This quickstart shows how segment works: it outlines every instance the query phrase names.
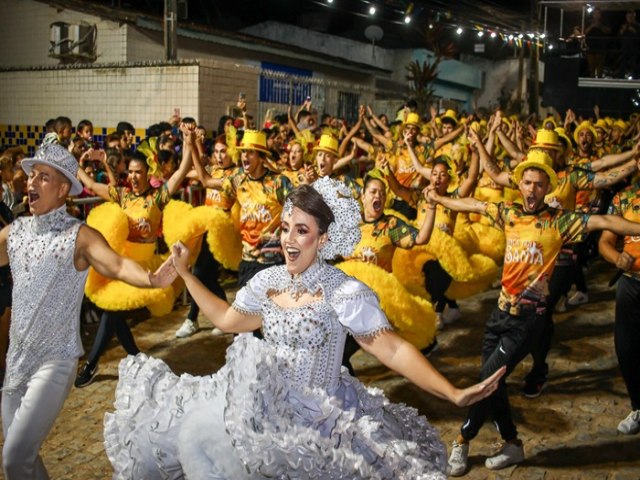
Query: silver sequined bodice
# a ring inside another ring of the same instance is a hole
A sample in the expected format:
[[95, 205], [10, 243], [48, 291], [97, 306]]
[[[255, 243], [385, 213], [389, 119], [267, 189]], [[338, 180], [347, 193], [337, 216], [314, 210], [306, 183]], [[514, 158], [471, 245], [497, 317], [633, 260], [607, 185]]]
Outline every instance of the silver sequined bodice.
[[8, 241], [8, 250], [13, 281], [12, 308], [10, 339], [4, 388], [10, 390], [23, 385], [43, 363], [53, 360], [63, 360], [77, 358], [83, 353], [79, 330], [80, 311], [87, 271], [77, 271], [74, 265], [74, 257], [77, 234], [82, 223], [66, 213], [66, 206], [44, 215], [19, 218], [11, 224]]
[[258, 273], [238, 295], [233, 307], [242, 312], [262, 314], [264, 338], [274, 349], [282, 375], [298, 385], [323, 388], [330, 392], [338, 387], [345, 340], [348, 332], [361, 338], [391, 327], [379, 306], [375, 293], [362, 283], [350, 277], [336, 268], [323, 263], [317, 263], [298, 279], [305, 291], [311, 293], [320, 292], [318, 300], [296, 308], [283, 308], [272, 300], [277, 293], [296, 288], [284, 266], [276, 266]]

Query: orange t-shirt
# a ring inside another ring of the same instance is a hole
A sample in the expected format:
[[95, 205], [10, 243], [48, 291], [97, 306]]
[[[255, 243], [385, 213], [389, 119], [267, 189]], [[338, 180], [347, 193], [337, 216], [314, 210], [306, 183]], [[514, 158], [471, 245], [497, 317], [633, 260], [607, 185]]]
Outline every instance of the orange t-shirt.
[[[206, 188], [205, 205], [221, 209], [228, 212], [232, 207], [235, 201], [235, 198], [229, 196], [222, 189]], [[212, 178], [217, 179], [224, 179], [237, 172], [239, 168], [232, 166], [227, 168], [214, 168], [206, 167], [207, 171]]]
[[279, 238], [279, 228], [281, 220], [282, 205], [292, 188], [290, 181], [285, 176], [268, 170], [260, 179], [252, 179], [243, 170], [238, 170], [223, 181], [223, 192], [229, 197], [237, 200], [240, 206], [240, 229], [243, 246], [242, 260], [270, 264], [282, 261], [282, 255]]
[[415, 227], [392, 215], [384, 215], [380, 218], [372, 222], [363, 222], [360, 224], [361, 236], [361, 240], [355, 248], [353, 254], [349, 259], [354, 259], [369, 263], [375, 264], [387, 271], [391, 273], [393, 256], [396, 247], [405, 248], [410, 248], [414, 246], [418, 231]]
[[583, 240], [587, 233], [586, 225], [590, 215], [577, 212], [555, 209], [547, 207], [537, 213], [526, 213], [521, 204], [488, 203], [486, 213], [495, 226], [504, 230], [506, 238], [506, 248], [502, 280], [502, 288], [499, 302], [513, 307], [524, 303], [533, 304], [543, 304], [548, 294], [548, 285], [560, 248], [564, 244]]
[[[632, 222], [640, 222], [640, 184], [636, 183], [617, 193], [614, 197], [608, 211], [609, 214], [618, 215]], [[636, 258], [631, 271], [624, 274], [640, 279], [640, 236], [625, 236], [623, 251]]]
[[162, 218], [162, 210], [171, 198], [165, 183], [158, 188], [150, 188], [138, 196], [129, 187], [109, 187], [109, 196], [113, 202], [118, 203], [128, 217], [129, 229], [129, 234], [127, 240], [134, 243], [154, 243], [161, 232]]

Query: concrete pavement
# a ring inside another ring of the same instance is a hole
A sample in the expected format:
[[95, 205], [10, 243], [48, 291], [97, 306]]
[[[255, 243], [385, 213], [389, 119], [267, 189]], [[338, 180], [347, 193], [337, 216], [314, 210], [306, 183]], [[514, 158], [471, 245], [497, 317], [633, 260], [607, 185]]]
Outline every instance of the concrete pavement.
[[[556, 316], [556, 336], [550, 358], [550, 382], [540, 398], [529, 400], [519, 394], [530, 360], [519, 366], [509, 380], [511, 401], [527, 458], [524, 464], [495, 473], [486, 470], [483, 464], [498, 436], [491, 424], [486, 425], [471, 446], [471, 469], [465, 478], [473, 479], [498, 478], [527, 479], [640, 479], [640, 435], [625, 437], [616, 432], [617, 423], [629, 413], [630, 407], [612, 344], [614, 292], [605, 285], [614, 270], [600, 261], [588, 273], [591, 303]], [[41, 451], [52, 479], [90, 480], [111, 478], [111, 469], [102, 444], [102, 425], [104, 413], [112, 410], [118, 363], [126, 355], [115, 340], [103, 357], [96, 381], [84, 389], [73, 389], [58, 420]], [[133, 331], [140, 348], [148, 354], [163, 358], [175, 371], [201, 375], [212, 373], [222, 365], [226, 348], [232, 340], [231, 336], [213, 337], [208, 326], [189, 339], [176, 339], [174, 333], [184, 319], [187, 307], [180, 307], [167, 317], [134, 322]], [[498, 297], [496, 289], [460, 303], [464, 317], [439, 335], [440, 348], [431, 357], [432, 362], [456, 385], [470, 385], [478, 375], [480, 346], [483, 324]], [[354, 365], [361, 380], [370, 385], [382, 388], [393, 401], [402, 401], [415, 407], [439, 428], [444, 441], [450, 445], [464, 419], [465, 411], [424, 393], [381, 365], [373, 358], [361, 352], [354, 357]], [[88, 351], [96, 329], [96, 325], [83, 326], [83, 340]]]

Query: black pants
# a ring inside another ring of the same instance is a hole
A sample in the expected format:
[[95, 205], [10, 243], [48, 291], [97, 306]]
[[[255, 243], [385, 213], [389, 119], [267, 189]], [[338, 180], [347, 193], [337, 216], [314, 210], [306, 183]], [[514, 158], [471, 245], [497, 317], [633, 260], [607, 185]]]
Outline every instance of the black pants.
[[640, 410], [640, 285], [640, 281], [623, 275], [618, 282], [616, 294], [615, 320], [614, 335], [615, 347], [620, 369], [625, 382], [633, 410]]
[[482, 349], [482, 366], [479, 380], [485, 380], [501, 367], [506, 365], [507, 371], [500, 381], [498, 388], [491, 396], [471, 406], [468, 412], [467, 418], [461, 429], [461, 435], [466, 441], [475, 438], [488, 416], [495, 422], [503, 439], [509, 441], [517, 438], [517, 430], [513, 421], [505, 381], [508, 376], [522, 359], [529, 353], [532, 344], [539, 336], [544, 319], [533, 308], [519, 315], [515, 316], [496, 308], [492, 313], [485, 328]]
[[134, 356], [140, 352], [136, 344], [131, 331], [126, 321], [126, 312], [122, 311], [115, 312], [113, 311], [104, 311], [101, 317], [99, 328], [87, 361], [91, 370], [95, 368], [101, 356], [115, 333], [120, 343], [127, 353]]
[[[195, 277], [202, 282], [204, 286], [217, 296], [226, 301], [226, 295], [223, 289], [218, 282], [219, 268], [219, 264], [213, 256], [209, 248], [206, 234], [203, 239], [201, 249], [193, 268], [193, 273]], [[200, 308], [192, 298], [189, 312], [187, 318], [193, 321], [197, 320]]]
[[443, 268], [437, 260], [429, 260], [423, 266], [423, 272], [425, 276], [425, 288], [432, 298], [436, 313], [443, 313], [446, 305], [452, 308], [458, 308], [457, 303], [453, 300], [449, 299], [445, 294], [452, 282], [452, 278]]
[[560, 298], [568, 293], [571, 287], [573, 281], [575, 269], [575, 263], [564, 265], [557, 265], [553, 271], [549, 283], [549, 295], [546, 301], [547, 308], [544, 317], [544, 322], [539, 339], [532, 347], [531, 353], [533, 360], [532, 370], [526, 376], [525, 381], [530, 384], [543, 383], [546, 379], [548, 372], [548, 365], [546, 360], [551, 347], [554, 332], [553, 313], [556, 305]]

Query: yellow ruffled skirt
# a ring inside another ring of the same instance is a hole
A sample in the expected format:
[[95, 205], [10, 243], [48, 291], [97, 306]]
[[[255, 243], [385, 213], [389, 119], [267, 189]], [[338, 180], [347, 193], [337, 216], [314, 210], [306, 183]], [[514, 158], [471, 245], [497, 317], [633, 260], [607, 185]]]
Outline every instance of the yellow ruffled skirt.
[[[94, 304], [103, 309], [111, 311], [121, 311], [132, 310], [145, 307], [155, 316], [162, 316], [171, 312], [175, 299], [181, 288], [177, 286], [165, 288], [138, 288], [118, 280], [107, 278], [90, 268], [85, 288], [85, 294]], [[87, 224], [101, 233], [112, 248], [118, 253], [134, 260], [144, 268], [153, 271], [161, 265], [165, 257], [155, 254], [155, 244], [132, 243], [126, 240], [129, 234], [128, 217], [116, 203], [106, 203], [92, 209], [87, 220]]]
[[454, 232], [454, 237], [467, 252], [471, 254], [482, 254], [492, 259], [497, 265], [501, 265], [503, 261], [506, 248], [506, 238], [503, 231], [492, 226], [470, 221], [466, 215], [458, 215]]
[[238, 270], [242, 254], [242, 246], [241, 237], [234, 220], [234, 209], [230, 214], [219, 209], [206, 206], [195, 207], [182, 201], [172, 200], [166, 206], [163, 212], [163, 233], [167, 245], [171, 246], [178, 241], [185, 243], [192, 251], [192, 260], [196, 259], [202, 236], [206, 234], [209, 247], [214, 258], [224, 267], [231, 270]]
[[436, 332], [436, 317], [431, 303], [425, 299], [411, 293], [405, 288], [394, 275], [375, 265], [355, 260], [350, 260], [335, 265], [339, 269], [363, 282], [375, 292], [380, 300], [381, 307], [398, 335], [420, 349], [427, 347], [434, 340]]
[[471, 296], [489, 289], [498, 274], [498, 267], [492, 259], [482, 254], [469, 254], [460, 242], [455, 238], [435, 228], [428, 245], [416, 246], [410, 249], [395, 249], [392, 265], [392, 271], [405, 288], [414, 294], [426, 298], [431, 298], [425, 288], [425, 279], [423, 271], [423, 266], [427, 261], [437, 259], [444, 270], [452, 277], [453, 281], [445, 293], [447, 297], [456, 300]]

